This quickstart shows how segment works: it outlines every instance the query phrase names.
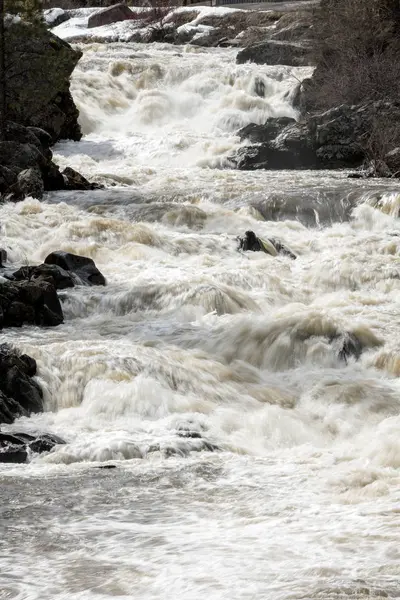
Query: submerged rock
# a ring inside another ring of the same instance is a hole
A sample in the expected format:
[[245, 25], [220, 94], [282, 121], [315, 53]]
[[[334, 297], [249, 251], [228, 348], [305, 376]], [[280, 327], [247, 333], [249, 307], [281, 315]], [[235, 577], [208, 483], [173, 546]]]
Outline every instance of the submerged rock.
[[18, 416], [26, 416], [33, 412], [41, 412], [43, 408], [43, 404], [42, 399], [43, 395], [40, 386], [32, 378], [36, 373], [36, 361], [32, 358], [26, 355], [19, 355], [18, 352], [9, 346], [4, 344], [0, 346], [0, 423], [11, 424]]
[[56, 251], [47, 256], [45, 260], [45, 264], [52, 265], [56, 265], [78, 277], [81, 284], [92, 285], [106, 285], [106, 281], [105, 278], [95, 265], [94, 261], [90, 258], [85, 257], [62, 251]]
[[52, 434], [43, 434], [33, 435], [25, 433], [14, 432], [8, 433], [0, 431], [0, 463], [23, 463], [27, 462], [30, 454], [35, 453], [40, 454], [46, 452], [50, 452], [56, 445], [65, 444], [64, 440]]
[[273, 238], [263, 239], [257, 237], [253, 231], [247, 231], [244, 236], [237, 239], [239, 243], [238, 248], [239, 250], [248, 251], [260, 251], [271, 255], [272, 256], [276, 256], [280, 254], [287, 256], [295, 260], [297, 257], [290, 249], [279, 241]]

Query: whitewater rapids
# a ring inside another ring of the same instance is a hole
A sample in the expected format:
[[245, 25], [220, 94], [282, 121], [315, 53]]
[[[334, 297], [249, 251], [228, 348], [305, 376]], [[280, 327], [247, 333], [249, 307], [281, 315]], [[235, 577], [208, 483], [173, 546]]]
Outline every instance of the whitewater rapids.
[[[240, 172], [232, 170], [231, 157], [241, 144], [235, 132], [250, 122], [262, 123], [270, 116], [297, 116], [291, 102], [297, 81], [311, 73], [309, 69], [235, 64], [235, 50], [96, 42], [82, 46], [84, 56], [73, 76], [72, 91], [81, 113], [84, 140], [58, 144], [54, 159], [107, 186], [103, 191], [51, 193], [43, 203], [32, 199], [0, 207], [2, 241], [13, 264], [38, 263], [56, 248], [92, 257], [107, 279], [107, 288], [77, 288], [61, 292], [66, 324], [52, 329], [29, 327], [2, 331], [2, 341], [13, 343], [36, 359], [47, 412], [20, 420], [6, 429], [53, 432], [68, 442], [46, 456], [32, 456], [29, 465], [1, 466], [0, 598], [23, 600], [92, 600], [100, 598], [215, 600], [330, 600], [399, 597], [400, 370], [399, 315], [400, 192], [391, 182], [346, 180], [346, 173], [298, 172]], [[238, 254], [235, 238], [249, 228], [262, 237], [276, 237], [298, 254], [297, 260], [258, 253]], [[334, 339], [344, 333], [356, 334], [364, 350], [360, 359], [341, 360]]]

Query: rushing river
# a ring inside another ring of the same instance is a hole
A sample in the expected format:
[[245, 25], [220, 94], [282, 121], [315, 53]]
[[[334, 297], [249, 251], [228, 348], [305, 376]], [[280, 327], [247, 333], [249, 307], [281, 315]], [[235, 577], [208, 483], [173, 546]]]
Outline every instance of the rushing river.
[[[73, 93], [80, 110], [85, 137], [80, 143], [64, 142], [55, 149], [56, 160], [107, 186], [100, 191], [50, 194], [43, 203], [32, 199], [0, 207], [3, 242], [14, 265], [41, 262], [50, 251], [61, 249], [92, 257], [109, 282], [106, 288], [77, 288], [61, 292], [66, 324], [50, 329], [30, 327], [2, 331], [2, 340], [13, 343], [37, 360], [47, 411], [16, 423], [7, 429], [54, 432], [68, 442], [45, 457], [32, 456], [31, 464], [0, 466], [0, 598], [22, 600], [91, 600], [114, 597], [151, 600], [328, 600], [400, 597], [400, 352], [399, 187], [389, 182], [348, 180], [345, 173], [303, 172], [239, 172], [231, 169], [229, 160], [240, 143], [234, 132], [250, 122], [262, 123], [269, 116], [296, 116], [290, 102], [297, 80], [309, 74], [309, 69], [235, 64], [235, 50], [95, 43], [84, 46], [84, 56], [73, 77]], [[238, 254], [235, 238], [250, 228], [260, 236], [278, 238], [299, 256], [296, 260], [257, 253]], [[343, 333], [354, 333], [364, 347], [360, 359], [341, 360], [337, 341]]]

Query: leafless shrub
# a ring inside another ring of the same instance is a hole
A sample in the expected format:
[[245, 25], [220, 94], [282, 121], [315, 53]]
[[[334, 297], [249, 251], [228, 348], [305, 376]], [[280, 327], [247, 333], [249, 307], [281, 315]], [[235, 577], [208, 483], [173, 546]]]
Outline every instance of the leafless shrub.
[[370, 167], [373, 169], [375, 176], [385, 176], [390, 175], [390, 170], [387, 164], [387, 154], [395, 148], [400, 146], [400, 129], [394, 125], [392, 119], [385, 115], [377, 115], [372, 121], [369, 130], [359, 140], [360, 146], [369, 162]]
[[398, 33], [400, 25], [400, 0], [322, 0], [320, 8], [314, 13], [313, 42], [314, 62], [317, 66], [310, 98], [311, 105], [317, 109], [324, 109], [343, 103], [357, 104], [370, 100], [394, 99], [400, 97], [400, 37]]

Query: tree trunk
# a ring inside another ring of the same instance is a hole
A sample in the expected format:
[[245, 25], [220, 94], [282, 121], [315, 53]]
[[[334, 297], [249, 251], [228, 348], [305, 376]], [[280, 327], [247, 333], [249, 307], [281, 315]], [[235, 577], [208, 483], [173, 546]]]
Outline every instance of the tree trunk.
[[0, 0], [0, 141], [4, 141], [6, 138], [5, 122], [6, 124], [6, 83], [5, 60], [5, 30], [4, 19], [5, 15], [4, 4], [4, 0]]

